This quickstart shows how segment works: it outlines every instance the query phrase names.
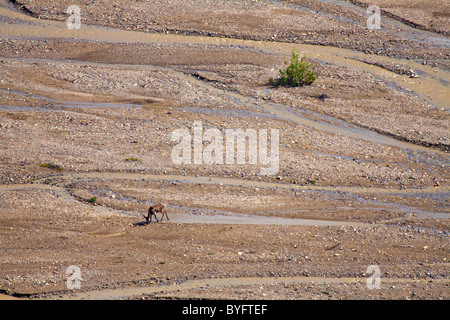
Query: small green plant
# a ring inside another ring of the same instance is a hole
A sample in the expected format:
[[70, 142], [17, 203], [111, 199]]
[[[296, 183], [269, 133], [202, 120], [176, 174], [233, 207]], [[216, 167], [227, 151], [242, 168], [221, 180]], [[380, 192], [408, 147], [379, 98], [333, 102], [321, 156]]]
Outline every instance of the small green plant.
[[269, 83], [272, 85], [288, 85], [296, 87], [299, 86], [312, 84], [316, 79], [315, 73], [309, 68], [313, 65], [305, 61], [307, 56], [302, 56], [299, 61], [299, 54], [294, 48], [291, 53], [291, 60], [289, 64], [286, 60], [285, 63], [288, 66], [284, 69], [279, 69], [280, 77], [276, 82], [273, 78], [269, 78]]
[[62, 171], [63, 169], [63, 167], [56, 165], [55, 165], [51, 163], [42, 163], [40, 166], [40, 167], [47, 168], [59, 171]]
[[144, 160], [141, 159], [132, 157], [130, 158], [125, 159], [125, 161], [139, 161], [140, 162]]
[[91, 204], [96, 203], [97, 199], [96, 197], [91, 197], [93, 198], [89, 199], [89, 203], [93, 203]]

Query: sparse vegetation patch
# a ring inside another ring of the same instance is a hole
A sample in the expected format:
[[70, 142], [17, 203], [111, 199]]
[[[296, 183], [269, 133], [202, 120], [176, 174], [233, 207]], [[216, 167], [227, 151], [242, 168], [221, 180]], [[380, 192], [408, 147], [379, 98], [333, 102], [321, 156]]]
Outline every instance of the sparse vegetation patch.
[[288, 66], [284, 69], [279, 69], [280, 77], [277, 81], [272, 78], [269, 79], [270, 84], [280, 86], [280, 85], [296, 87], [306, 85], [311, 85], [317, 78], [313, 70], [311, 70], [312, 64], [305, 61], [307, 56], [302, 56], [299, 61], [299, 54], [294, 48], [291, 53], [291, 60], [289, 64], [286, 60], [285, 63]]

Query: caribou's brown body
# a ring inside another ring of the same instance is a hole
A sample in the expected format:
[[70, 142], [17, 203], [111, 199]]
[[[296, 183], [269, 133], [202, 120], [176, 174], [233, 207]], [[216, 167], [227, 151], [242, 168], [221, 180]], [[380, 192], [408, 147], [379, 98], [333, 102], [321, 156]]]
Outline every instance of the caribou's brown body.
[[[168, 221], [169, 219], [165, 208], [165, 204], [156, 204], [158, 205], [151, 206], [148, 211], [148, 215], [147, 216], [143, 215], [147, 222], [148, 225], [151, 222], [152, 218], [154, 215], [157, 222], [164, 220], [163, 219], [165, 215]], [[161, 220], [158, 220], [156, 214], [158, 212], [162, 214]]]

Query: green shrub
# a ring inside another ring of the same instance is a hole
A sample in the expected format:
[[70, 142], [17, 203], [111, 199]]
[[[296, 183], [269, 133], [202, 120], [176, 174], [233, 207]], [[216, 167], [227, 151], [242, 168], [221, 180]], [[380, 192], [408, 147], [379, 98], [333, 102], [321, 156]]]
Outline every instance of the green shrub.
[[305, 61], [306, 57], [304, 55], [299, 61], [299, 54], [294, 48], [291, 53], [291, 58], [290, 65], [286, 60], [285, 63], [288, 66], [284, 69], [279, 69], [280, 77], [276, 82], [273, 78], [269, 78], [269, 83], [272, 85], [288, 85], [296, 87], [299, 86], [312, 84], [316, 79], [316, 74], [309, 68], [313, 65]]
[[63, 167], [56, 165], [55, 165], [51, 163], [42, 163], [40, 166], [40, 167], [52, 169], [59, 171], [62, 171], [63, 169]]
[[125, 159], [125, 161], [139, 161], [140, 162], [144, 160], [141, 159], [132, 157], [130, 158]]

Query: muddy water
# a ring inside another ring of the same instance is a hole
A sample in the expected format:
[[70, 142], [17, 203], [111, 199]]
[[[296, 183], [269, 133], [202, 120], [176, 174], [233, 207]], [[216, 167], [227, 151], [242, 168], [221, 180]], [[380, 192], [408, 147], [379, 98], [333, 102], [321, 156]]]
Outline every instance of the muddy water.
[[[278, 225], [301, 226], [336, 226], [373, 227], [377, 225], [357, 222], [337, 221], [314, 219], [306, 219], [284, 218], [257, 215], [237, 214], [233, 213], [206, 215], [199, 215], [183, 212], [181, 213], [171, 214], [170, 222], [179, 223], [208, 224], [229, 224], [252, 225]], [[90, 205], [76, 200], [65, 188], [41, 184], [20, 184], [16, 185], [0, 185], [0, 192], [13, 191], [48, 190], [54, 192], [60, 198], [69, 203], [76, 203], [81, 205], [90, 206]], [[131, 211], [120, 210], [109, 207], [96, 206], [96, 208], [104, 213], [109, 213], [122, 214], [141, 217], [141, 214]], [[135, 224], [140, 226], [140, 223]]]
[[[450, 39], [435, 33], [414, 28], [392, 18], [387, 17], [382, 14], [381, 23], [382, 28], [379, 32], [384, 32], [392, 35], [397, 36], [419, 43], [437, 45], [435, 46], [450, 47]], [[352, 12], [359, 13], [364, 22], [367, 17], [366, 8], [361, 7], [354, 4], [349, 1], [335, 0], [319, 0], [320, 2], [327, 3], [343, 7], [351, 10]], [[362, 23], [356, 20], [349, 20], [347, 19], [343, 21], [364, 27]], [[332, 17], [339, 20], [343, 18], [337, 15], [329, 14]], [[288, 6], [296, 8], [297, 7], [301, 7], [289, 3]], [[272, 0], [275, 2], [283, 2], [278, 0]]]
[[232, 178], [196, 176], [171, 175], [169, 174], [165, 175], [130, 173], [98, 172], [89, 172], [87, 173], [74, 173], [58, 176], [62, 179], [68, 182], [75, 182], [93, 180], [111, 180], [115, 179], [148, 180], [158, 180], [162, 181], [186, 183], [197, 184], [220, 184], [230, 186], [236, 186], [260, 188], [279, 188], [295, 190], [314, 190], [339, 191], [357, 194], [368, 194], [372, 193], [385, 194], [394, 194], [413, 195], [418, 193], [425, 194], [435, 194], [450, 193], [450, 186], [442, 186], [438, 188], [428, 187], [417, 189], [389, 189], [377, 187], [341, 186], [336, 187], [332, 186], [320, 186], [308, 185], [308, 186], [293, 184], [257, 181], [236, 179]]
[[[393, 83], [401, 88], [410, 90], [419, 96], [435, 105], [449, 109], [449, 92], [447, 84], [450, 83], [450, 72], [433, 68], [426, 65], [422, 65], [415, 62], [375, 55], [369, 55], [355, 51], [333, 47], [311, 45], [270, 42], [196, 36], [188, 36], [169, 34], [153, 34], [129, 31], [86, 25], [82, 25], [81, 30], [69, 30], [65, 23], [61, 22], [36, 19], [13, 11], [6, 8], [0, 8], [0, 15], [14, 20], [14, 23], [0, 22], [0, 35], [12, 38], [16, 37], [36, 39], [57, 38], [72, 39], [76, 41], [96, 41], [114, 43], [158, 43], [236, 45], [251, 47], [267, 53], [289, 54], [294, 47], [311, 58], [341, 66], [368, 72], [377, 76], [389, 83]], [[367, 59], [382, 64], [394, 64], [414, 69], [416, 74], [421, 74], [420, 78], [410, 78], [405, 75], [399, 75], [382, 68], [362, 62]]]
[[[235, 109], [236, 110], [213, 109], [186, 107], [186, 111], [216, 114], [229, 114], [235, 116], [252, 116], [267, 117], [289, 121], [316, 129], [320, 131], [349, 137], [379, 144], [387, 145], [400, 148], [404, 150], [408, 149], [421, 152], [432, 152], [442, 157], [434, 160], [440, 165], [447, 164], [448, 154], [444, 152], [402, 141], [347, 123], [345, 121], [298, 108], [295, 110], [286, 105], [265, 101], [261, 101], [253, 97], [248, 96], [244, 96], [238, 93], [217, 88], [208, 83], [195, 78], [182, 72], [176, 71], [168, 67], [163, 67], [148, 65], [113, 64], [79, 61], [72, 61], [69, 63], [94, 66], [111, 67], [118, 67], [133, 70], [164, 71], [173, 73], [189, 82], [194, 84], [229, 100], [237, 105], [249, 107], [249, 109], [259, 111], [258, 113]], [[84, 102], [64, 101], [43, 97], [39, 95], [30, 95], [52, 103], [52, 107], [64, 107], [71, 106], [81, 108], [105, 108], [112, 107], [135, 108], [139, 106], [137, 104], [115, 103], [90, 103]], [[47, 62], [64, 64], [69, 62], [65, 60], [35, 59], [28, 58], [19, 60], [29, 63], [38, 63]], [[0, 106], [1, 110], [9, 111], [20, 110], [27, 110], [32, 108], [14, 106]], [[3, 58], [5, 60], [15, 61], [19, 59], [8, 58]], [[311, 115], [317, 119], [323, 120], [311, 120]], [[24, 95], [28, 94], [15, 91], [12, 91]]]
[[[61, 22], [35, 19], [5, 8], [0, 8], [0, 15], [16, 19], [15, 23], [0, 23], [0, 35], [11, 37], [36, 38], [58, 38], [73, 39], [77, 41], [100, 41], [105, 42], [178, 43], [215, 44], [241, 45], [255, 48], [268, 53], [287, 54], [295, 47], [312, 58], [331, 63], [371, 73], [382, 78], [387, 82], [396, 84], [400, 87], [411, 91], [441, 107], [449, 108], [448, 96], [449, 92], [447, 85], [450, 81], [450, 73], [442, 70], [435, 70], [427, 66], [420, 65], [412, 61], [406, 61], [381, 56], [369, 55], [354, 51], [332, 47], [267, 42], [246, 40], [162, 34], [153, 34], [103, 28], [84, 24], [80, 30], [68, 30], [66, 24]], [[302, 114], [305, 110], [294, 110], [284, 105], [267, 102], [261, 102], [254, 98], [246, 97], [236, 93], [218, 89], [204, 82], [177, 71], [178, 76], [186, 76], [187, 80], [222, 95], [233, 101], [274, 116], [279, 119], [291, 121], [333, 134], [338, 134], [375, 143], [420, 151], [427, 151], [431, 149], [418, 146], [347, 124], [341, 121], [334, 119], [339, 125], [331, 124], [327, 121], [315, 121]], [[420, 79], [412, 79], [407, 76], [399, 75], [377, 66], [361, 62], [367, 59], [380, 63], [388, 63], [411, 67], [421, 74]], [[169, 70], [175, 73], [174, 69], [149, 66], [122, 65], [114, 64], [114, 66], [120, 66], [134, 69]], [[436, 152], [445, 157], [438, 165], [446, 164], [446, 153]], [[112, 66], [107, 64], [100, 64], [90, 63], [93, 65]], [[324, 118], [324, 116], [315, 114], [316, 117]], [[29, 61], [39, 59], [23, 59]], [[59, 61], [60, 64], [68, 61]]]
[[[161, 175], [145, 174], [98, 172], [75, 173], [57, 176], [67, 184], [101, 180], [114, 180], [118, 179], [131, 180], [150, 180], [194, 184], [218, 184], [228, 186], [238, 186], [252, 188], [281, 188], [290, 190], [309, 191], [342, 192], [347, 194], [358, 195], [371, 194], [369, 195], [382, 194], [411, 196], [446, 197], [450, 192], [450, 187], [445, 186], [438, 188], [406, 189], [396, 189], [353, 187], [307, 186], [236, 179], [216, 177], [203, 177], [176, 175]], [[183, 210], [170, 218], [173, 222], [186, 223], [242, 224], [287, 225], [328, 226], [348, 225], [357, 226], [373, 226], [375, 225], [356, 222], [332, 221], [328, 220], [284, 218], [256, 215], [238, 214], [230, 212], [221, 212], [220, 214], [202, 215], [193, 214]], [[0, 192], [27, 190], [52, 190], [57, 196], [70, 203], [77, 203], [90, 206], [76, 200], [65, 188], [46, 184], [36, 183], [32, 184], [0, 185]], [[446, 219], [450, 218], [450, 214], [446, 212], [430, 212], [400, 204], [379, 202], [369, 200], [365, 202], [370, 206], [374, 204], [392, 207], [394, 211], [416, 214], [420, 218], [437, 218]], [[97, 208], [105, 213], [115, 213], [141, 217], [137, 212], [119, 210], [98, 206]]]
[[[291, 277], [249, 277], [225, 278], [189, 280], [178, 284], [166, 285], [156, 285], [145, 287], [123, 288], [114, 289], [96, 290], [81, 292], [68, 293], [47, 297], [44, 299], [55, 300], [103, 300], [122, 299], [132, 297], [136, 297], [158, 293], [163, 293], [198, 289], [203, 288], [213, 288], [235, 286], [268, 285], [280, 284], [303, 283], [326, 284], [357, 284], [366, 285], [368, 278], [348, 277], [342, 277], [338, 278], [328, 277], [316, 277], [295, 276]], [[383, 283], [387, 284], [404, 283], [408, 283], [412, 285], [424, 284], [430, 280], [423, 279], [387, 278], [383, 278]], [[442, 282], [446, 282], [448, 279], [433, 279], [433, 281]]]
[[[236, 45], [250, 47], [271, 54], [289, 54], [293, 47], [313, 59], [370, 73], [379, 77], [385, 81], [411, 91], [434, 104], [449, 109], [449, 93], [450, 73], [409, 61], [374, 55], [367, 55], [360, 52], [332, 47], [220, 38], [166, 34], [151, 34], [83, 25], [81, 30], [68, 30], [64, 22], [41, 20], [30, 17], [6, 8], [0, 8], [0, 15], [11, 19], [0, 22], [0, 35], [12, 38], [16, 37], [36, 39], [55, 38], [73, 39], [75, 41], [98, 41], [112, 43], [160, 43]], [[448, 157], [446, 153], [400, 141], [351, 125], [339, 120], [317, 114], [312, 114], [323, 121], [311, 120], [305, 110], [294, 110], [284, 105], [259, 100], [232, 92], [217, 89], [209, 84], [169, 68], [138, 65], [98, 64], [90, 63], [101, 66], [119, 66], [133, 69], [156, 70], [168, 70], [187, 80], [223, 96], [234, 102], [248, 107], [270, 117], [291, 121], [333, 134], [338, 134], [380, 144], [393, 146], [418, 152], [433, 153], [440, 156], [439, 164], [448, 164]], [[400, 194], [449, 193], [449, 188], [411, 190], [396, 190], [380, 188], [304, 186], [270, 183], [213, 177], [189, 177], [172, 175], [143, 175], [99, 173], [75, 174], [69, 179], [149, 179], [190, 183], [234, 185], [250, 187], [285, 188], [300, 190], [312, 190], [339, 191], [351, 193], [379, 193]], [[420, 78], [412, 79], [405, 75], [399, 75], [375, 65], [364, 63], [365, 59], [380, 64], [394, 64], [414, 69]], [[76, 106], [81, 108], [119, 106], [131, 107], [124, 104], [93, 104], [53, 101], [57, 106]], [[244, 223], [256, 222], [252, 217], [223, 216], [215, 222], [238, 220]], [[252, 112], [235, 110], [237, 116], [252, 116]], [[312, 223], [308, 221], [289, 221], [285, 219], [282, 223]], [[183, 221], [197, 219], [196, 217], [180, 217]], [[67, 61], [47, 60], [56, 63], [70, 63]], [[32, 61], [44, 61], [37, 59], [21, 59]], [[264, 223], [280, 223], [273, 220], [268, 221]], [[65, 193], [63, 189], [57, 191], [61, 194]]]
[[100, 300], [121, 299], [129, 297], [136, 297], [144, 295], [149, 295], [157, 293], [190, 290], [208, 287], [240, 286], [247, 285], [260, 285], [285, 283], [283, 284], [296, 283], [344, 283], [348, 284], [366, 281], [365, 279], [351, 278], [311, 277], [300, 276], [296, 277], [250, 277], [228, 278], [189, 280], [179, 284], [167, 285], [156, 285], [145, 287], [96, 290], [85, 292], [63, 294], [63, 295], [47, 297], [46, 299], [79, 300]]
[[[303, 110], [299, 108], [295, 110], [286, 105], [265, 101], [261, 101], [255, 98], [248, 96], [244, 96], [238, 93], [219, 89], [209, 84], [189, 76], [178, 73], [177, 74], [186, 78], [186, 80], [191, 82], [210, 91], [215, 92], [220, 95], [223, 95], [232, 101], [249, 107], [271, 115], [278, 119], [286, 120], [316, 129], [327, 133], [341, 135], [370, 142], [401, 148], [402, 150], [410, 149], [418, 151], [432, 152], [442, 156], [440, 165], [447, 163], [447, 153], [435, 150], [399, 140], [350, 124], [338, 119], [309, 111]], [[313, 120], [307, 116], [312, 114], [314, 117], [323, 120]]]
[[[45, 190], [53, 192], [56, 196], [58, 198], [68, 203], [90, 207], [90, 205], [79, 201], [72, 196], [66, 188], [52, 185], [35, 183], [36, 184], [18, 184], [4, 185], [0, 185], [0, 192], [17, 191]], [[114, 210], [105, 207], [97, 206], [96, 208], [104, 213], [110, 213]]]
[[[256, 188], [284, 189], [296, 191], [311, 191], [335, 193], [338, 192], [353, 196], [366, 195], [396, 195], [436, 199], [440, 198], [445, 199], [450, 195], [450, 186], [442, 186], [438, 188], [431, 187], [416, 189], [391, 189], [372, 187], [359, 187], [355, 186], [349, 187], [340, 186], [336, 187], [328, 186], [305, 186], [294, 184], [288, 184], [217, 177], [212, 177], [173, 175], [138, 174], [130, 173], [122, 173], [92, 172], [90, 173], [76, 173], [60, 177], [68, 183], [97, 180], [114, 180], [118, 179], [137, 180], [152, 180], [181, 183], [207, 185], [217, 185]], [[206, 215], [182, 214], [174, 219], [178, 222], [205, 223], [227, 223], [250, 224], [264, 224], [305, 225], [319, 225], [323, 226], [340, 225], [357, 225], [361, 226], [366, 225], [353, 222], [301, 219], [292, 219], [262, 216], [260, 215], [241, 215], [228, 212], [218, 215]], [[436, 212], [428, 211], [405, 205], [394, 203], [387, 203], [376, 201], [362, 199], [368, 205], [368, 209], [373, 210], [373, 205], [380, 205], [391, 208], [394, 211], [409, 214], [414, 214], [419, 218], [450, 219], [450, 213], [446, 212]]]
[[[450, 186], [442, 186], [438, 188], [433, 187], [429, 187], [414, 189], [389, 189], [377, 187], [343, 186], [326, 186], [304, 185], [258, 181], [234, 179], [233, 178], [194, 176], [174, 175], [167, 174], [161, 175], [151, 174], [129, 173], [95, 172], [89, 172], [87, 173], [71, 173], [57, 176], [66, 184], [78, 183], [90, 181], [123, 180], [150, 180], [181, 183], [205, 185], [217, 185], [254, 188], [283, 189], [297, 191], [311, 191], [335, 193], [337, 192], [358, 197], [362, 195], [396, 195], [427, 198], [439, 200], [445, 200], [450, 193]], [[384, 205], [389, 206], [397, 211], [407, 213], [413, 213], [419, 216], [429, 217], [450, 218], [450, 214], [443, 212], [434, 212], [426, 211], [400, 204], [379, 202], [370, 200], [364, 200], [369, 207], [373, 205]], [[25, 185], [19, 184], [17, 185], [0, 185], [0, 190], [14, 190], [26, 188], [47, 189], [51, 189], [55, 188], [60, 192], [63, 188], [50, 186], [46, 184], [33, 184]], [[304, 219], [286, 219], [280, 220], [276, 218], [269, 223], [278, 224], [281, 222], [290, 223], [297, 223], [301, 220], [306, 224], [312, 222]], [[229, 219], [228, 221], [242, 217], [239, 215], [228, 212], [222, 212], [222, 219]], [[188, 214], [193, 221], [198, 219], [199, 216]], [[251, 220], [253, 216], [243, 215]], [[179, 219], [184, 219], [181, 215]]]
[[278, 225], [301, 226], [351, 226], [360, 227], [377, 226], [374, 224], [370, 224], [357, 222], [339, 221], [312, 219], [306, 219], [284, 218], [255, 215], [238, 214], [228, 215], [191, 215], [181, 214], [173, 217], [173, 221], [181, 223], [194, 223], [201, 224], [199, 223], [228, 224], [261, 225]]

